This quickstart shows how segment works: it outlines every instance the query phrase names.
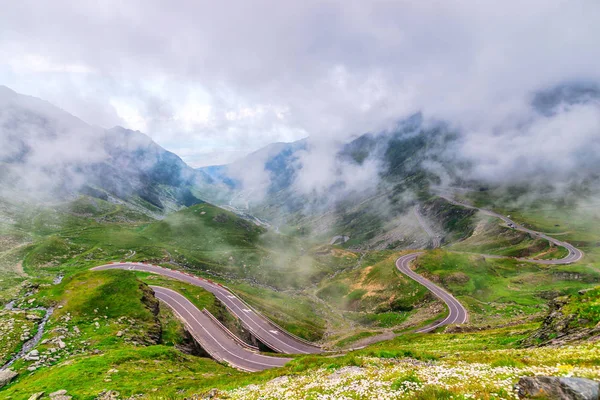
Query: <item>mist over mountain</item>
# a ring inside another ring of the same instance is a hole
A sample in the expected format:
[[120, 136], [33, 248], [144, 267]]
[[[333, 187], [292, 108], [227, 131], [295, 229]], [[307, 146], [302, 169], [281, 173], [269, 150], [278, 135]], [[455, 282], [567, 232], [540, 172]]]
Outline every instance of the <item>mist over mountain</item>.
[[[421, 112], [401, 120], [386, 130], [362, 135], [349, 142], [325, 142], [311, 137], [294, 143], [270, 145], [230, 165], [201, 168], [217, 181], [227, 184], [229, 189], [227, 204], [280, 225], [292, 224], [335, 235], [364, 218], [373, 221], [399, 221], [409, 213], [413, 204], [435, 193], [461, 191], [489, 191], [509, 205], [527, 205], [538, 200], [568, 202], [574, 207], [587, 202], [600, 191], [600, 92], [593, 82], [561, 84], [531, 93], [528, 105], [512, 118], [480, 131], [448, 121], [433, 120]], [[387, 234], [385, 228], [380, 229], [375, 242]]]
[[212, 182], [208, 176], [191, 168], [176, 155], [165, 150], [141, 132], [118, 127], [107, 130], [89, 125], [47, 102], [33, 97], [21, 95], [5, 87], [0, 87], [0, 141], [4, 144], [0, 150], [0, 179], [2, 183], [0, 195], [10, 197], [20, 196], [32, 200], [53, 200], [69, 198], [81, 193], [104, 199], [112, 198], [122, 201], [126, 201], [148, 210], [160, 213], [201, 202], [197, 189]]
[[24, 193], [30, 197], [46, 198], [72, 196], [81, 193], [103, 198], [113, 197], [158, 212], [172, 210], [204, 200], [230, 205], [272, 219], [284, 219], [292, 215], [318, 215], [334, 210], [344, 204], [357, 204], [373, 196], [384, 197], [393, 205], [410, 203], [422, 192], [454, 187], [476, 190], [483, 188], [502, 191], [521, 186], [521, 196], [587, 194], [597, 191], [600, 166], [600, 90], [594, 83], [578, 82], [559, 85], [532, 93], [529, 105], [512, 119], [504, 121], [491, 131], [467, 129], [450, 121], [435, 120], [420, 113], [401, 119], [385, 130], [364, 134], [349, 142], [324, 140], [319, 137], [310, 137], [291, 143], [274, 143], [226, 166], [205, 167], [194, 170], [173, 153], [165, 150], [141, 132], [118, 127], [108, 129], [92, 126], [43, 100], [21, 95], [5, 87], [0, 88], [0, 123], [3, 146], [0, 151], [2, 195]]

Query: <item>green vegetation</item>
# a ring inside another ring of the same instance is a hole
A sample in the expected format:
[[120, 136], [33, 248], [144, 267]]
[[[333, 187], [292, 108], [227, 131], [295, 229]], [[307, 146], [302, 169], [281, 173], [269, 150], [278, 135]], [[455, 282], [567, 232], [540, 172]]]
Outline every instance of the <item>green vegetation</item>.
[[380, 332], [364, 331], [359, 333], [358, 333], [345, 338], [336, 342], [333, 347], [335, 348], [339, 348], [341, 349], [350, 347], [350, 345], [362, 339], [365, 339], [376, 335]]
[[462, 301], [471, 311], [471, 322], [490, 324], [505, 323], [511, 320], [526, 319], [528, 315], [537, 314], [546, 310], [548, 301], [559, 295], [574, 293], [578, 290], [596, 285], [600, 282], [600, 273], [593, 267], [574, 265], [548, 266], [518, 261], [513, 259], [494, 259], [481, 256], [447, 252], [443, 250], [436, 250], [421, 256], [417, 261], [417, 271], [439, 282]]
[[8, 362], [14, 354], [20, 350], [24, 342], [35, 334], [37, 329], [37, 321], [43, 317], [43, 313], [38, 311], [33, 311], [29, 312], [23, 311], [14, 311], [2, 310], [0, 314], [0, 367]]
[[166, 346], [180, 346], [184, 344], [185, 330], [183, 322], [178, 319], [171, 309], [163, 304], [160, 304], [158, 317], [161, 327], [161, 342]]
[[132, 220], [137, 214], [98, 199], [81, 198], [74, 203], [69, 203], [53, 209], [31, 210], [15, 224], [17, 230], [29, 234], [35, 242], [28, 247], [23, 262], [24, 271], [36, 276], [45, 275], [50, 276], [59, 272], [72, 272], [109, 261], [121, 260], [134, 261], [149, 261], [187, 267], [201, 274], [206, 273], [226, 279], [244, 279], [279, 288], [301, 288], [318, 281], [327, 274], [335, 271], [337, 258], [314, 257], [303, 249], [303, 244], [291, 237], [269, 233], [252, 223], [238, 217], [232, 213], [206, 203], [193, 206], [172, 214], [159, 221], [151, 221], [145, 216]]
[[[170, 346], [181, 343], [181, 325], [166, 309], [158, 313], [158, 303], [147, 286], [130, 271], [112, 270], [79, 273], [65, 279], [61, 284], [41, 289], [34, 296], [36, 303], [58, 306], [49, 321], [44, 335], [45, 343], [38, 346], [40, 353], [51, 358], [45, 362], [50, 366], [31, 372], [25, 369], [33, 363], [22, 359], [15, 364], [15, 369], [20, 372], [20, 380], [2, 394], [3, 398], [27, 398], [32, 392], [65, 389], [79, 398], [92, 399], [106, 387], [108, 382], [118, 387], [121, 392], [129, 394], [158, 392], [164, 395], [175, 395], [181, 387], [193, 387], [196, 380], [202, 377], [218, 381], [225, 377], [236, 376], [242, 374], [209, 360], [186, 355]], [[199, 296], [201, 289], [190, 295], [198, 305], [214, 307], [214, 297], [206, 292]]]
[[427, 293], [425, 289], [400, 273], [395, 267], [395, 261], [401, 254], [383, 250], [382, 252], [372, 252], [362, 260], [360, 267], [341, 272], [334, 277], [322, 283], [316, 293], [318, 297], [342, 310], [350, 311], [384, 313], [389, 312], [407, 312], [412, 310], [413, 306], [423, 300]]
[[[273, 321], [290, 332], [305, 339], [312, 341], [318, 341], [322, 338], [326, 330], [326, 318], [329, 313], [324, 307], [309, 298], [302, 296], [284, 292], [278, 292], [261, 287], [240, 283], [229, 285], [232, 290], [252, 306], [256, 308]], [[335, 318], [333, 315], [328, 317]]]
[[451, 245], [451, 250], [512, 257], [551, 258], [560, 258], [566, 250], [562, 248], [558, 249], [554, 247], [550, 248], [548, 241], [530, 235], [501, 225], [501, 221], [493, 217], [484, 217], [479, 223], [471, 236], [466, 239]]
[[442, 198], [435, 197], [423, 203], [422, 209], [425, 215], [440, 224], [442, 228], [448, 235], [444, 238], [448, 243], [468, 237], [472, 234], [475, 228], [475, 219], [476, 211], [455, 205]]
[[579, 327], [595, 327], [600, 321], [600, 287], [598, 287], [582, 292], [581, 294], [573, 295], [565, 306], [560, 309], [562, 313], [570, 318], [570, 323]]
[[[470, 324], [485, 331], [466, 333], [411, 334], [410, 330], [442, 315], [440, 305], [426, 289], [397, 271], [394, 261], [404, 253], [390, 250], [355, 252], [336, 246], [309, 246], [305, 237], [274, 234], [217, 207], [201, 203], [156, 220], [127, 207], [85, 197], [51, 208], [34, 208], [10, 214], [15, 224], [0, 226], [0, 304], [19, 295], [19, 307], [56, 306], [38, 349], [44, 360], [20, 360], [14, 366], [20, 375], [16, 381], [0, 391], [0, 398], [27, 399], [33, 392], [66, 389], [77, 399], [94, 399], [103, 389], [117, 389], [123, 397], [142, 393], [151, 398], [185, 398], [217, 388], [233, 398], [279, 398], [276, 390], [286, 384], [294, 391], [313, 383], [310, 395], [338, 393], [333, 382], [343, 382], [348, 388], [351, 381], [329, 379], [330, 374], [345, 374], [344, 367], [357, 367], [370, 383], [376, 379], [400, 398], [507, 398], [517, 375], [541, 372], [599, 377], [600, 354], [597, 344], [580, 344], [567, 348], [536, 349], [522, 347], [536, 330], [551, 298], [567, 295], [569, 300], [561, 310], [574, 328], [592, 329], [600, 318], [599, 288], [575, 294], [600, 283], [600, 250], [595, 247], [600, 234], [582, 215], [559, 211], [548, 221], [541, 206], [529, 213], [510, 212], [514, 219], [585, 246], [585, 264], [546, 266], [509, 259], [485, 258], [477, 253], [524, 257], [557, 258], [565, 250], [549, 248], [546, 242], [501, 226], [497, 219], [478, 220], [474, 212], [419, 193], [426, 217], [448, 232], [449, 247], [425, 253], [416, 261], [416, 271], [447, 288], [470, 310]], [[321, 340], [332, 348], [346, 348], [382, 333], [400, 336], [347, 354], [308, 355], [296, 358], [284, 368], [253, 374], [243, 373], [205, 358], [188, 355], [178, 349], [189, 347], [182, 325], [168, 308], [160, 307], [147, 285], [160, 285], [179, 291], [200, 308], [206, 308], [235, 332], [239, 324], [211, 294], [196, 286], [150, 274], [127, 271], [86, 271], [89, 267], [115, 260], [148, 261], [206, 276], [224, 284], [258, 310], [289, 331], [308, 340]], [[0, 312], [0, 329], [15, 317], [9, 335], [0, 335], [0, 361], [21, 347], [21, 332], [34, 326], [24, 312]], [[355, 230], [354, 241], [370, 240], [377, 245], [377, 235], [388, 228], [362, 210], [348, 209], [345, 229]], [[59, 273], [66, 274], [62, 284], [48, 284]], [[449, 371], [443, 385], [436, 380], [441, 371]], [[285, 383], [269, 384], [272, 379], [286, 375]], [[378, 393], [374, 387], [363, 393]], [[31, 289], [33, 296], [22, 296]], [[394, 205], [399, 211], [405, 204]]]

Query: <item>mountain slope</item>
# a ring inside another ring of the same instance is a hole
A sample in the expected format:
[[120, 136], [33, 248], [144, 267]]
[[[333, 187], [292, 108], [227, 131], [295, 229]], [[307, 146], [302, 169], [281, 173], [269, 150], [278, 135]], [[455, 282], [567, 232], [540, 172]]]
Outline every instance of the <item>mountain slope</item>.
[[[317, 234], [320, 240], [326, 240], [327, 236], [344, 235], [358, 238], [348, 242], [348, 246], [385, 248], [398, 241], [400, 236], [393, 233], [394, 226], [401, 226], [414, 203], [426, 201], [441, 190], [488, 194], [488, 198], [503, 198], [502, 203], [529, 204], [541, 198], [574, 203], [600, 192], [599, 160], [596, 140], [589, 141], [600, 127], [600, 90], [596, 84], [589, 82], [571, 82], [544, 89], [532, 94], [530, 103], [515, 120], [504, 121], [494, 132], [466, 133], [449, 122], [431, 121], [418, 113], [398, 122], [394, 127], [386, 131], [365, 134], [348, 143], [323, 150], [309, 138], [303, 141], [301, 146], [294, 144], [271, 146], [257, 152], [263, 157], [249, 156], [233, 165], [219, 167], [217, 180], [232, 181], [226, 202], [290, 231]], [[259, 179], [240, 180], [233, 177], [237, 169], [258, 172]], [[488, 133], [493, 146], [481, 146]], [[560, 140], [568, 131], [574, 140]]]
[[176, 155], [162, 148], [143, 133], [118, 127], [107, 130], [91, 126], [49, 103], [33, 97], [21, 95], [5, 87], [0, 87], [0, 140], [3, 144], [0, 154], [0, 179], [3, 196], [25, 196], [31, 199], [62, 199], [81, 193], [104, 199], [111, 197], [159, 213], [202, 202], [199, 193], [204, 187], [209, 193], [214, 182], [209, 176], [188, 166]]

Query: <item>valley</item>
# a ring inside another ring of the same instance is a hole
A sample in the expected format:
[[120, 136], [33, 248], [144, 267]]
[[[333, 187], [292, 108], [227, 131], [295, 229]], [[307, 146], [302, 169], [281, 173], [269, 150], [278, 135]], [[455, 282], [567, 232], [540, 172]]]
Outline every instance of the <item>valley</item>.
[[[600, 228], [595, 175], [577, 176], [562, 185], [503, 183], [473, 177], [477, 167], [448, 153], [464, 139], [452, 125], [414, 113], [378, 133], [365, 133], [338, 145], [331, 164], [317, 173], [319, 186], [304, 187], [308, 165], [301, 160], [316, 151], [311, 139], [272, 144], [228, 165], [193, 168], [140, 132], [118, 127], [107, 129], [92, 126], [43, 101], [5, 89], [0, 90], [0, 105], [12, 111], [3, 128], [16, 145], [0, 155], [0, 363], [0, 397], [8, 399], [265, 399], [472, 399], [511, 399], [518, 395], [514, 385], [530, 375], [600, 379], [597, 290], [600, 285]], [[75, 139], [83, 156], [62, 165], [51, 158], [30, 162], [49, 143], [60, 148]]]
[[[594, 266], [571, 260], [571, 252], [553, 254], [554, 259], [545, 259], [549, 243], [539, 246], [539, 236], [528, 230], [524, 237], [512, 233], [502, 220], [468, 214], [461, 218], [480, 220], [468, 238], [430, 250], [423, 254], [392, 250], [353, 250], [351, 243], [333, 246], [292, 236], [269, 240], [270, 232], [206, 203], [187, 208], [157, 221], [94, 198], [80, 197], [75, 202], [43, 209], [32, 219], [19, 221], [6, 231], [30, 241], [23, 249], [22, 274], [23, 289], [15, 288], [23, 296], [32, 279], [37, 283], [21, 307], [65, 305], [52, 316], [48, 332], [70, 332], [63, 340], [46, 332], [42, 355], [50, 342], [65, 342], [65, 350], [35, 369], [56, 371], [40, 381], [35, 370], [22, 373], [18, 384], [9, 386], [8, 396], [18, 397], [36, 387], [46, 387], [73, 368], [114, 371], [97, 382], [121, 382], [118, 387], [127, 394], [125, 379], [141, 391], [135, 370], [145, 371], [144, 360], [170, 358], [180, 352], [166, 343], [184, 343], [180, 337], [186, 329], [207, 349], [211, 348], [197, 331], [211, 325], [210, 318], [194, 329], [192, 318], [199, 319], [206, 307], [235, 339], [229, 346], [241, 350], [248, 345], [252, 354], [274, 351], [294, 354], [293, 360], [265, 355], [258, 367], [216, 357], [241, 371], [264, 369], [268, 365], [287, 365], [246, 379], [250, 382], [267, 382], [293, 368], [296, 374], [316, 368], [331, 355], [298, 357], [298, 354], [322, 351], [292, 347], [288, 350], [270, 344], [266, 336], [295, 339], [284, 332], [290, 331], [336, 356], [338, 369], [359, 364], [360, 375], [369, 373], [362, 360], [373, 356], [395, 359], [394, 342], [410, 357], [420, 358], [414, 340], [425, 332], [443, 329], [444, 324], [457, 325], [450, 333], [433, 334], [442, 344], [447, 336], [497, 341], [507, 329], [520, 330], [527, 337], [547, 310], [547, 300], [558, 295], [576, 295], [577, 291], [598, 285], [600, 274]], [[184, 353], [163, 365], [154, 373], [180, 376], [179, 390], [197, 391], [199, 386], [184, 375], [182, 368], [200, 371], [212, 364]], [[115, 282], [133, 287], [149, 284], [158, 300], [143, 300], [141, 306], [126, 305], [127, 291], [105, 288], [110, 295], [99, 302], [94, 288], [104, 288], [102, 281], [113, 279], [114, 269], [123, 269]], [[457, 206], [441, 198], [419, 207], [423, 212], [418, 221], [428, 227], [430, 215], [445, 215], [445, 208]], [[165, 305], [157, 303], [173, 289], [166, 302], [182, 295], [170, 308], [188, 302], [190, 315], [180, 309], [168, 325], [164, 324]], [[207, 389], [228, 390], [233, 382], [218, 376], [202, 379]], [[511, 342], [496, 345], [500, 354], [519, 353], [518, 336]], [[90, 377], [85, 389], [69, 385], [68, 393], [92, 394], [96, 378]], [[259, 333], [255, 322], [244, 321], [255, 309], [259, 323], [277, 322]], [[419, 276], [425, 276], [442, 297], [441, 303], [429, 289], [418, 283]], [[100, 365], [93, 361], [97, 352], [111, 356]], [[15, 369], [31, 368], [32, 361], [20, 360]], [[73, 367], [61, 364], [62, 357], [75, 360]], [[138, 367], [129, 367], [122, 357], [137, 361]], [[226, 331], [214, 324], [212, 337]], [[381, 368], [407, 368], [393, 362]], [[65, 275], [63, 282], [53, 285], [54, 277]], [[156, 390], [174, 393], [168, 384]], [[287, 257], [273, 257], [283, 247]], [[239, 305], [227, 304], [237, 296], [241, 298]], [[506, 239], [515, 250], [504, 251]], [[85, 291], [76, 296], [69, 287]], [[450, 309], [449, 314], [443, 303], [451, 301]], [[243, 390], [229, 393], [233, 396], [244, 394]], [[222, 283], [236, 294], [227, 294]], [[151, 316], [159, 306], [159, 318]], [[294, 265], [278, 264], [293, 259]], [[396, 260], [405, 270], [396, 270]], [[573, 352], [585, 352], [584, 348], [574, 348]], [[271, 390], [268, 385], [255, 390]], [[438, 236], [425, 230], [427, 237]], [[219, 343], [227, 343], [227, 334]]]

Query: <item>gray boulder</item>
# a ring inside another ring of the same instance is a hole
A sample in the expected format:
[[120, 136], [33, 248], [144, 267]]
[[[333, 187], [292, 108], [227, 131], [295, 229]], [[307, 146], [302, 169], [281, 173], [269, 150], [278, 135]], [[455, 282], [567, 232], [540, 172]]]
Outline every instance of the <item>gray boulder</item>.
[[600, 400], [600, 383], [589, 379], [581, 378], [551, 377], [553, 376], [536, 376], [534, 377], [522, 377], [515, 386], [518, 396], [522, 399], [541, 398], [551, 400]]
[[60, 390], [49, 394], [51, 400], [71, 400], [72, 398], [72, 396], [67, 395], [67, 390], [62, 389]]
[[10, 369], [8, 369], [0, 371], [0, 388], [6, 385], [12, 381], [18, 374]]

